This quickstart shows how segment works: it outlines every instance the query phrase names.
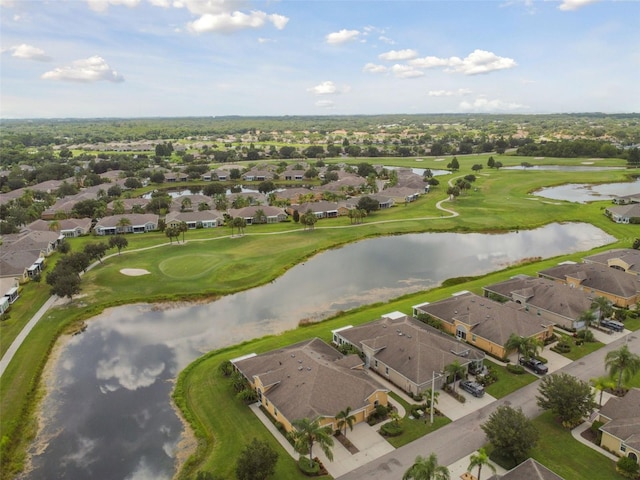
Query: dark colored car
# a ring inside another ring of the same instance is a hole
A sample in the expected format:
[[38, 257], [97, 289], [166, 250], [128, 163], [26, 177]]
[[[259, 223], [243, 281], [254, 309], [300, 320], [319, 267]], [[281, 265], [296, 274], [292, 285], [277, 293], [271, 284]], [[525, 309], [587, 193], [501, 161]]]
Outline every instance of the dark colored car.
[[484, 388], [481, 384], [468, 380], [462, 380], [460, 383], [460, 387], [464, 390], [476, 397], [481, 397], [485, 394]]
[[602, 326], [608, 328], [617, 332], [622, 332], [624, 329], [624, 324], [613, 320], [609, 320], [605, 319], [600, 322], [600, 326]]
[[538, 360], [534, 358], [525, 359], [524, 357], [521, 357], [519, 361], [520, 364], [530, 369], [534, 372], [538, 374], [545, 374], [548, 372], [548, 368], [545, 364]]

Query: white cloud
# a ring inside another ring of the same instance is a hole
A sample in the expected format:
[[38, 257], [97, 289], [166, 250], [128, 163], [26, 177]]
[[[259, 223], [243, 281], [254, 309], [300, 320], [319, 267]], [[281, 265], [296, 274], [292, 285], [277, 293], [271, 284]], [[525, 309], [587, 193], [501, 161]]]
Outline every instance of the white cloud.
[[8, 50], [13, 52], [12, 56], [17, 58], [34, 60], [39, 61], [50, 61], [51, 57], [47, 56], [43, 50], [39, 48], [30, 45], [24, 44], [20, 44], [22, 45], [12, 46]]
[[383, 53], [378, 56], [380, 59], [390, 61], [396, 61], [409, 60], [414, 58], [417, 56], [417, 52], [412, 49], [405, 49], [403, 50], [392, 50], [388, 52]]
[[308, 89], [308, 90], [316, 95], [323, 95], [339, 93], [337, 88], [333, 81], [325, 81], [320, 84]]
[[248, 14], [239, 11], [235, 11], [230, 13], [221, 13], [217, 14], [205, 13], [198, 19], [188, 24], [189, 30], [195, 33], [214, 32], [229, 33], [248, 28], [262, 28], [267, 22], [271, 22], [279, 31], [285, 27], [289, 19], [281, 15], [274, 14], [269, 15], [261, 11], [252, 11]]
[[127, 357], [116, 356], [107, 360], [100, 360], [96, 368], [96, 378], [100, 380], [116, 380], [120, 385], [128, 390], [134, 390], [152, 385], [156, 380], [164, 371], [166, 367], [165, 363], [161, 362], [142, 367], [133, 364], [133, 360]]
[[345, 43], [356, 40], [360, 36], [360, 31], [356, 30], [349, 30], [343, 29], [338, 32], [334, 32], [326, 35], [325, 39], [328, 44], [337, 45]]
[[492, 52], [476, 49], [462, 60], [458, 57], [441, 58], [432, 56], [414, 59], [409, 62], [413, 67], [424, 68], [447, 67], [446, 71], [471, 75], [483, 74], [498, 70], [514, 68], [517, 64], [513, 59], [505, 57], [500, 57]]
[[[448, 66], [450, 63], [450, 59], [436, 57], [434, 56], [426, 56], [428, 57], [418, 58], [413, 59], [408, 63], [411, 65], [420, 68], [432, 68], [444, 66]], [[451, 58], [459, 60], [458, 57], [451, 57]]]
[[383, 73], [387, 71], [388, 69], [386, 66], [372, 63], [368, 63], [363, 67], [363, 71], [373, 73]]
[[460, 103], [459, 107], [462, 111], [469, 112], [485, 112], [485, 113], [506, 111], [525, 110], [529, 108], [528, 106], [520, 104], [507, 102], [497, 99], [490, 100], [485, 97], [478, 97], [475, 101], [471, 102], [464, 101]]
[[86, 0], [89, 5], [91, 9], [97, 12], [103, 12], [107, 10], [111, 5], [116, 6], [122, 5], [131, 8], [137, 6], [140, 2], [140, 0]]
[[329, 100], [317, 100], [315, 104], [316, 107], [324, 108], [328, 108], [329, 109], [334, 107], [335, 105], [335, 103], [333, 101]]
[[111, 69], [104, 59], [99, 56], [92, 56], [91, 58], [74, 61], [70, 66], [58, 67], [41, 75], [43, 79], [60, 80], [82, 82], [93, 82], [102, 80], [114, 82], [121, 82], [125, 79], [116, 71]]
[[393, 40], [383, 35], [382, 35], [377, 38], [382, 42], [390, 45], [394, 45], [396, 42]]
[[437, 97], [459, 96], [463, 96], [471, 94], [471, 90], [462, 88], [457, 90], [433, 90], [428, 92], [428, 96]]
[[564, 11], [573, 11], [583, 7], [587, 5], [599, 2], [601, 0], [564, 0], [558, 8]]
[[391, 71], [399, 78], [415, 78], [419, 77], [424, 76], [424, 72], [414, 69], [412, 66], [396, 64], [391, 67]]

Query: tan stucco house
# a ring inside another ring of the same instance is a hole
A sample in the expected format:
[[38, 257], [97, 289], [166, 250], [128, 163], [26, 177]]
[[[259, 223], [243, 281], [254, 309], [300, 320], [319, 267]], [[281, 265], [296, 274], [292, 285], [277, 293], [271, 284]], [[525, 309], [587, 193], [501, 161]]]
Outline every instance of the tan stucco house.
[[302, 418], [313, 419], [320, 418], [321, 425], [328, 425], [337, 430], [336, 415], [350, 406], [355, 423], [365, 421], [373, 413], [378, 405], [387, 405], [388, 390], [380, 384], [364, 370], [364, 363], [358, 355], [343, 355], [336, 349], [317, 338], [312, 339], [262, 354], [245, 356], [231, 361], [235, 368], [245, 376], [258, 395], [259, 401], [274, 419], [282, 424], [286, 431], [294, 430], [292, 422]]
[[640, 388], [633, 388], [623, 397], [611, 397], [601, 409], [598, 415], [598, 421], [605, 423], [600, 428], [602, 435], [600, 445], [620, 457], [628, 456], [640, 464]]

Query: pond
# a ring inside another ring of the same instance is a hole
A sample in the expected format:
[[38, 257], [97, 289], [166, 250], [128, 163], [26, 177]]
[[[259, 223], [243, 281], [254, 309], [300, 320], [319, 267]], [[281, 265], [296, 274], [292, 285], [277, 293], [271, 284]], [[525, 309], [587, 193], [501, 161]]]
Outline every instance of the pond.
[[583, 203], [597, 201], [610, 200], [618, 196], [623, 196], [640, 193], [640, 179], [632, 182], [622, 182], [606, 184], [567, 184], [559, 186], [543, 188], [535, 192], [534, 195], [554, 200], [561, 200], [579, 203]]
[[61, 349], [53, 365], [43, 406], [46, 423], [33, 448], [33, 470], [25, 478], [106, 479], [170, 479], [175, 471], [176, 453], [184, 430], [169, 401], [173, 380], [184, 367], [206, 351], [294, 328], [301, 319], [318, 320], [357, 306], [382, 301], [436, 286], [447, 278], [478, 275], [502, 268], [529, 257], [550, 257], [570, 252], [583, 251], [615, 241], [613, 237], [588, 224], [551, 224], [535, 230], [496, 234], [428, 233], [374, 238], [322, 253], [293, 268], [272, 283], [206, 304], [167, 309], [152, 305], [133, 305], [114, 308], [91, 320], [83, 334], [71, 338]]

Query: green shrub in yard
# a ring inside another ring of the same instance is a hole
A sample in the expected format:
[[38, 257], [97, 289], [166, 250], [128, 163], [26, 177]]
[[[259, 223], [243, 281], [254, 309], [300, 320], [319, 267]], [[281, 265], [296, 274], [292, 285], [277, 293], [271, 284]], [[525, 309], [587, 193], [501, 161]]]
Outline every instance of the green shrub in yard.
[[616, 470], [623, 476], [627, 478], [633, 479], [637, 479], [640, 474], [640, 465], [630, 457], [622, 457], [617, 461], [616, 466]]
[[404, 430], [400, 422], [392, 421], [385, 424], [380, 428], [380, 432], [383, 436], [388, 437], [393, 437], [398, 436], [402, 434]]
[[511, 373], [519, 375], [524, 374], [525, 372], [524, 368], [520, 365], [516, 365], [508, 364], [507, 366], [506, 364], [506, 369]]
[[320, 464], [317, 460], [310, 464], [309, 459], [305, 456], [301, 456], [297, 463], [299, 468], [301, 472], [308, 476], [316, 476], [320, 475]]

